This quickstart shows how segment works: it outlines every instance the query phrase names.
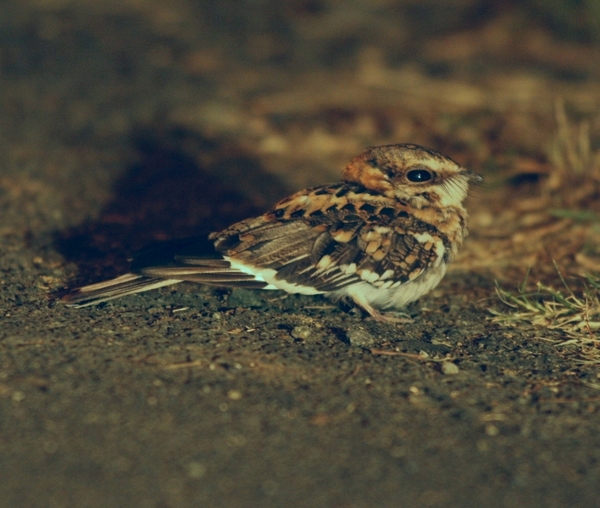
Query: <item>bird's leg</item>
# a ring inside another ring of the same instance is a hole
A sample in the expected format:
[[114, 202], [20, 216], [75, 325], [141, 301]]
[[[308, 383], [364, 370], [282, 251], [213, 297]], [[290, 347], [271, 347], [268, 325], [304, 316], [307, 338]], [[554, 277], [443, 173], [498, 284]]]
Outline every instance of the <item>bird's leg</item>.
[[373, 307], [365, 298], [361, 298], [360, 296], [352, 295], [352, 298], [355, 304], [364, 310], [374, 319], [379, 322], [394, 324], [404, 324], [413, 323], [412, 319], [404, 316], [399, 313], [392, 312], [386, 313], [382, 313]]

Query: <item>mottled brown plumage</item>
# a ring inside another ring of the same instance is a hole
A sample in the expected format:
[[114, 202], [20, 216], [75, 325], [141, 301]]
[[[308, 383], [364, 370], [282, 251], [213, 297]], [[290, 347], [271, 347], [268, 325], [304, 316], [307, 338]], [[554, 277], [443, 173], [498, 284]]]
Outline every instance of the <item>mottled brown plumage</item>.
[[142, 255], [132, 266], [132, 273], [111, 281], [77, 289], [64, 298], [68, 303], [78, 306], [90, 305], [128, 294], [182, 281], [204, 282], [208, 284], [276, 289], [305, 294], [324, 294], [335, 299], [348, 297], [377, 319], [393, 321], [378, 310], [399, 309], [432, 289], [443, 277], [447, 265], [455, 256], [466, 234], [467, 214], [463, 204], [470, 183], [480, 181], [479, 177], [438, 153], [415, 145], [390, 145], [370, 149], [352, 160], [343, 171], [344, 181], [299, 191], [278, 203], [262, 216], [245, 220], [204, 239], [193, 240], [179, 252], [176, 248], [157, 262], [156, 256]]

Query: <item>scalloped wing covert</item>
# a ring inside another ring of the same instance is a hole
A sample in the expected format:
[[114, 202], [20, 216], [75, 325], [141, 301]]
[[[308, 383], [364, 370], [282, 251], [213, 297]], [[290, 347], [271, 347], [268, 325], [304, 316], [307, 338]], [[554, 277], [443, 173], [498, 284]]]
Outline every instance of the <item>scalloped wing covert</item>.
[[441, 263], [448, 255], [447, 240], [432, 226], [417, 219], [407, 212], [407, 205], [378, 195], [365, 194], [364, 190], [348, 184], [338, 184], [301, 191], [282, 201], [261, 217], [240, 222], [222, 232], [211, 235], [217, 250], [224, 255], [257, 271], [271, 269], [276, 271], [274, 286], [279, 281], [301, 287], [312, 287], [318, 292], [336, 291], [357, 282], [365, 281], [382, 288], [394, 287], [417, 278], [426, 270]]

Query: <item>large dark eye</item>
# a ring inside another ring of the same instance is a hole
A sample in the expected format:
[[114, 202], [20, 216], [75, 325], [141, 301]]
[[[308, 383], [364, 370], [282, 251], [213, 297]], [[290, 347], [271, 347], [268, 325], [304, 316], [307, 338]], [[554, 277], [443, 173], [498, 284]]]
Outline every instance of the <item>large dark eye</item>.
[[432, 179], [432, 175], [430, 171], [423, 169], [415, 169], [407, 172], [406, 177], [409, 181], [414, 182], [424, 182]]

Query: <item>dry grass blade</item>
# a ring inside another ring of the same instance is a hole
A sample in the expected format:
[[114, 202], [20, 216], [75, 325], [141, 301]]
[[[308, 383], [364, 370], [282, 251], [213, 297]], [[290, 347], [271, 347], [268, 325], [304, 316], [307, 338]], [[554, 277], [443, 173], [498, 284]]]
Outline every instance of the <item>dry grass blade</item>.
[[600, 151], [592, 151], [591, 128], [589, 119], [576, 124], [569, 120], [563, 99], [557, 99], [555, 105], [556, 132], [547, 149], [548, 159], [553, 167], [547, 182], [547, 187], [551, 192], [561, 189], [563, 185], [568, 184], [572, 175], [584, 176], [600, 182]]
[[583, 345], [600, 344], [600, 276], [584, 275], [583, 289], [579, 295], [571, 290], [559, 271], [559, 275], [565, 287], [565, 292], [538, 282], [536, 291], [525, 291], [527, 277], [517, 292], [507, 291], [496, 284], [496, 291], [499, 298], [504, 304], [513, 310], [507, 312], [494, 309], [489, 309], [494, 316], [493, 320], [497, 322], [511, 323], [526, 322], [534, 325], [562, 331], [571, 339], [561, 344], [572, 344], [577, 343]]

